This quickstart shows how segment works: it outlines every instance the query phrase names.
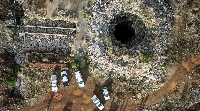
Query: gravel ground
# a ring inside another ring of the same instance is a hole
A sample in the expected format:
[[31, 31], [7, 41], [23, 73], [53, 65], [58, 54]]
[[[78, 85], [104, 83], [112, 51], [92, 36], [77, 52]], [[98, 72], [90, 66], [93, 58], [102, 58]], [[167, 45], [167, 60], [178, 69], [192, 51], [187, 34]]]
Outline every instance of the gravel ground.
[[55, 21], [44, 19], [44, 21], [40, 21], [36, 19], [35, 19], [28, 21], [25, 25], [20, 27], [18, 41], [20, 43], [16, 44], [13, 44], [13, 49], [16, 54], [15, 58], [17, 63], [23, 65], [24, 62], [26, 58], [25, 55], [25, 53], [30, 52], [43, 52], [66, 53], [71, 52], [71, 48], [70, 46], [72, 43], [76, 32], [75, 30], [76, 24], [74, 23], [64, 21], [60, 20], [55, 20]]
[[[133, 1], [111, 0], [113, 1], [101, 1], [95, 0], [97, 1], [90, 1], [86, 7], [85, 5], [83, 16], [88, 23], [88, 33], [87, 38], [88, 46], [87, 51], [92, 62], [91, 68], [91, 72], [98, 75], [108, 76], [112, 70], [113, 74], [113, 77], [119, 76], [124, 76], [128, 79], [132, 78], [132, 76], [138, 77], [141, 82], [145, 82], [145, 84], [156, 84], [153, 89], [157, 89], [162, 85], [163, 81], [167, 76], [166, 69], [163, 67], [168, 56], [165, 51], [170, 44], [168, 40], [170, 31], [172, 27], [173, 19], [173, 11], [169, 4], [166, 3], [162, 0], [156, 1], [152, 1], [138, 0], [137, 2]], [[129, 50], [133, 54], [129, 54], [124, 53], [120, 56], [116, 56], [116, 53], [125, 51], [127, 49], [123, 47], [121, 49], [116, 45], [111, 42], [111, 37], [108, 32], [111, 20], [116, 18], [114, 17], [123, 12], [138, 15], [143, 21], [146, 27], [147, 31], [145, 38], [139, 45]], [[146, 63], [142, 63], [142, 53], [148, 53], [153, 54], [153, 58], [150, 62]], [[151, 88], [154, 86], [150, 86]]]

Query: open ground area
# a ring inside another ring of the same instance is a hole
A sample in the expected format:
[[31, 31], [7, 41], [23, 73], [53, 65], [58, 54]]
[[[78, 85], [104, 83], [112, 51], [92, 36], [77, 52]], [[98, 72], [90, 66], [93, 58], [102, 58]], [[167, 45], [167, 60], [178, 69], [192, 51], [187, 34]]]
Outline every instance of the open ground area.
[[[102, 111], [144, 111], [148, 110], [163, 111], [179, 110], [186, 111], [196, 111], [200, 110], [200, 32], [200, 13], [199, 0], [100, 0], [1, 0], [0, 3], [0, 110], [5, 111], [75, 111], [98, 111], [103, 107]], [[104, 94], [111, 99], [106, 100]], [[98, 99], [94, 100], [94, 94]], [[108, 87], [108, 91], [104, 87]]]

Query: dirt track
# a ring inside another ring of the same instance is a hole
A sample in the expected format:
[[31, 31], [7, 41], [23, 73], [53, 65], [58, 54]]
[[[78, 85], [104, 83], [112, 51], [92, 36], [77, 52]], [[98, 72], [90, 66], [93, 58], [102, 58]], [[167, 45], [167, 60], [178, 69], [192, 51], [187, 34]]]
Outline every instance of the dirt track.
[[177, 89], [181, 92], [182, 92], [184, 84], [183, 85], [184, 80], [186, 83], [186, 78], [188, 73], [186, 65], [187, 67], [188, 65], [190, 70], [194, 68], [196, 63], [200, 62], [196, 58], [190, 59], [187, 62], [183, 61], [183, 64], [179, 64], [173, 68], [171, 70], [171, 76], [166, 82], [163, 87], [162, 87], [158, 90], [150, 93], [148, 97], [143, 99], [144, 100], [139, 100], [135, 101], [130, 99], [126, 99], [122, 101], [120, 101], [114, 98], [114, 95], [111, 94], [111, 99], [107, 101], [104, 100], [102, 87], [98, 86], [95, 86], [94, 81], [92, 77], [87, 77], [87, 73], [86, 69], [81, 69], [81, 72], [84, 77], [83, 78], [85, 82], [85, 87], [83, 88], [79, 88], [74, 75], [70, 74], [68, 75], [72, 75], [71, 80], [69, 78], [69, 82], [70, 86], [64, 88], [61, 82], [58, 92], [54, 93], [50, 92], [46, 94], [44, 98], [39, 102], [33, 106], [24, 109], [21, 111], [40, 111], [45, 110], [48, 106], [49, 103], [49, 109], [48, 111], [79, 111], [97, 111], [99, 110], [95, 105], [90, 98], [95, 94], [100, 100], [104, 105], [105, 109], [105, 111], [123, 111], [121, 110], [129, 111], [133, 111], [138, 110], [140, 106], [144, 105], [144, 108], [159, 102], [163, 100], [163, 97], [169, 94], [176, 89]]
[[[93, 110], [97, 111], [99, 110], [93, 102], [92, 102], [91, 98], [95, 93], [102, 103], [103, 103], [106, 110], [104, 111], [109, 111], [112, 100], [112, 97], [110, 100], [106, 101], [104, 99], [103, 95], [103, 91], [102, 87], [94, 85], [94, 82], [92, 77], [88, 77], [87, 72], [88, 74], [87, 69], [84, 68], [80, 70], [82, 74], [85, 83], [85, 87], [83, 88], [79, 88], [78, 84], [74, 75], [71, 74], [67, 75], [72, 77], [68, 77], [69, 79], [69, 87], [63, 87], [62, 83], [62, 81], [58, 91], [58, 92], [55, 93], [51, 92], [47, 93], [38, 103], [33, 106], [28, 107], [22, 110], [23, 111], [28, 111], [26, 110], [33, 111], [41, 111], [46, 109], [47, 107], [48, 109], [48, 111], [69, 111], [67, 110], [74, 111], [93, 111]], [[119, 104], [113, 104], [112, 102], [112, 107], [113, 111], [117, 110], [115, 106]]]

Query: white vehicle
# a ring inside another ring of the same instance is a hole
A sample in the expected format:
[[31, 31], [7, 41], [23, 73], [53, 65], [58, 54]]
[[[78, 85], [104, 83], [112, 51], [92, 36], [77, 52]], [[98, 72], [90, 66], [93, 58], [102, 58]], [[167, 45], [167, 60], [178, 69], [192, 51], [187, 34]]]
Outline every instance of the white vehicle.
[[62, 79], [63, 83], [64, 88], [65, 87], [69, 86], [67, 75], [66, 71], [62, 71], [61, 74]]
[[95, 95], [91, 98], [96, 105], [100, 110], [104, 109], [104, 106], [103, 105], [97, 97], [96, 95]]
[[76, 71], [78, 72], [75, 72], [75, 76], [79, 85], [79, 87], [84, 87], [84, 85], [85, 87], [84, 82], [81, 75], [80, 71]]
[[103, 92], [105, 100], [106, 100], [110, 99], [109, 92], [107, 87], [103, 87]]
[[51, 78], [51, 82], [52, 90], [53, 92], [57, 92], [58, 91], [57, 82], [57, 76], [56, 75], [52, 75]]

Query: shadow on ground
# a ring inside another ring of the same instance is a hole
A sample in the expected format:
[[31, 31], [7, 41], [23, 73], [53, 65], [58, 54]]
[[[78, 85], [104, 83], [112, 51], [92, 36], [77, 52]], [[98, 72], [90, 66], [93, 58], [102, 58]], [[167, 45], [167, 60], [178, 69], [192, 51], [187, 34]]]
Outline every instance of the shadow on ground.
[[56, 75], [57, 77], [57, 85], [60, 85], [62, 80], [61, 73], [61, 67], [57, 65], [56, 65], [54, 69], [54, 71], [53, 75]]
[[[113, 80], [110, 78], [109, 78], [102, 84], [99, 83], [101, 82], [96, 82], [97, 84], [96, 83], [95, 88], [93, 92], [104, 106], [105, 106], [106, 101], [104, 97], [103, 91], [103, 87], [107, 87], [109, 92], [110, 97], [112, 98], [112, 94], [111, 96], [112, 92], [112, 84]], [[108, 111], [116, 111], [118, 109], [119, 105], [118, 106], [119, 101], [114, 102], [113, 100], [111, 104], [111, 109]], [[98, 107], [97, 107], [92, 111], [100, 111]], [[103, 111], [106, 109], [101, 110]]]
[[48, 105], [46, 109], [48, 110], [49, 108], [54, 95], [54, 92], [53, 92], [49, 100]]
[[117, 111], [119, 107], [119, 102], [118, 98], [115, 102], [114, 98], [111, 103], [111, 105], [109, 111]]
[[82, 78], [84, 82], [85, 83], [86, 83], [88, 78], [89, 74], [88, 68], [84, 67], [85, 68], [80, 68], [79, 70], [82, 76]]
[[72, 107], [73, 103], [71, 102], [69, 102], [65, 104], [63, 111], [71, 111], [72, 109]]

